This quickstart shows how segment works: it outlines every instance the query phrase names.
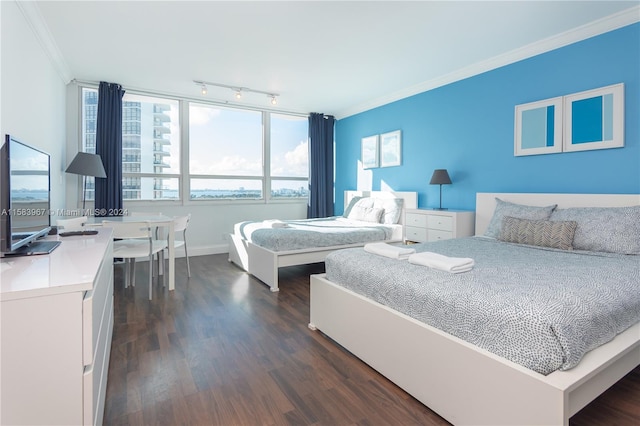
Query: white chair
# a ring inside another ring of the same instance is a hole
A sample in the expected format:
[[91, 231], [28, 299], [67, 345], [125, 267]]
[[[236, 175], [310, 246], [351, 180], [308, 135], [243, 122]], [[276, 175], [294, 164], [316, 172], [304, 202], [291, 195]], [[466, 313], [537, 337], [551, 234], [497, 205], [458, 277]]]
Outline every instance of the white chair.
[[[158, 212], [129, 212], [129, 216], [134, 217], [143, 217], [162, 216], [162, 213]], [[162, 258], [158, 254], [158, 259], [159, 271], [163, 271], [164, 269], [164, 258]], [[160, 240], [160, 231], [157, 227], [156, 230], [156, 240]], [[164, 252], [162, 254], [164, 257]]]
[[152, 300], [153, 262], [154, 255], [158, 254], [158, 259], [162, 258], [160, 254], [167, 246], [167, 240], [159, 240], [155, 238], [155, 230], [156, 226], [146, 221], [132, 222], [122, 222], [106, 220], [102, 222], [103, 227], [109, 227], [113, 229], [114, 244], [113, 257], [126, 259], [125, 288], [130, 284], [135, 287], [135, 258], [149, 258], [149, 300]]
[[67, 219], [58, 219], [56, 222], [56, 226], [63, 229], [67, 231], [81, 230], [83, 228], [84, 224], [88, 222], [88, 216], [83, 216], [81, 217], [75, 217]]
[[191, 215], [191, 214], [184, 216], [177, 216], [173, 218], [174, 232], [179, 233], [177, 232], [182, 232], [182, 239], [174, 239], [174, 248], [184, 247], [184, 249], [187, 267], [188, 277], [191, 277], [190, 270], [190, 266], [187, 247], [186, 235], [186, 231], [188, 227]]

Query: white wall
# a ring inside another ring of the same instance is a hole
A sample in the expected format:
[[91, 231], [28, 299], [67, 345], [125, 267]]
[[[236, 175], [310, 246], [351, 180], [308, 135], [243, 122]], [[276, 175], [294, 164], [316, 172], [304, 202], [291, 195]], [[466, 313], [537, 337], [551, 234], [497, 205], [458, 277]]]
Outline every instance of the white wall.
[[1, 62], [0, 95], [0, 132], [4, 143], [4, 134], [10, 134], [18, 140], [43, 150], [51, 155], [51, 205], [53, 209], [63, 208], [65, 200], [64, 171], [66, 167], [65, 150], [66, 131], [65, 126], [65, 83], [20, 9], [14, 1], [0, 1]]

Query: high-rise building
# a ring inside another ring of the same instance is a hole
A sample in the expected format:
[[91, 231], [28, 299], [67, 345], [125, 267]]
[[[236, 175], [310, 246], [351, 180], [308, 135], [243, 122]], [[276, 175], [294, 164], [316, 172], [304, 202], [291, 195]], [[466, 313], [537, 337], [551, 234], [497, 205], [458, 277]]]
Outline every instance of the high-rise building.
[[[162, 174], [164, 169], [169, 167], [168, 158], [171, 154], [166, 148], [171, 144], [170, 137], [171, 131], [170, 127], [171, 121], [170, 113], [171, 108], [169, 104], [123, 100], [122, 133], [122, 168], [123, 174], [132, 173], [151, 174], [155, 175]], [[162, 178], [145, 179], [138, 177], [125, 176], [122, 181], [123, 199], [127, 200], [146, 199], [164, 199], [163, 191], [167, 189]], [[96, 131], [98, 91], [94, 89], [83, 89], [83, 116], [84, 152], [95, 153], [96, 145]], [[87, 180], [87, 199], [94, 199], [94, 182], [92, 178]]]

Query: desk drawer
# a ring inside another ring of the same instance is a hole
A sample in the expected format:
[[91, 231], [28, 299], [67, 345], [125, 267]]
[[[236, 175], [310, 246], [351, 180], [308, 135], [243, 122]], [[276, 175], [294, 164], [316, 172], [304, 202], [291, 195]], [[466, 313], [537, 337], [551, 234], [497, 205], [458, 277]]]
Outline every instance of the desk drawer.
[[113, 315], [113, 298], [109, 298], [109, 302], [105, 313], [107, 314], [104, 320], [102, 334], [97, 346], [93, 364], [85, 367], [83, 375], [83, 407], [84, 425], [102, 425], [104, 409], [111, 346], [114, 316]]
[[83, 314], [83, 366], [91, 365], [94, 361], [94, 356], [99, 338], [104, 338], [106, 323], [106, 318], [110, 317], [108, 309], [113, 309], [112, 298], [113, 300], [113, 259], [112, 244], [110, 244], [94, 281], [93, 288], [85, 293], [82, 310]]
[[430, 242], [434, 241], [445, 240], [453, 238], [453, 233], [448, 231], [444, 231], [428, 229], [428, 241]]
[[433, 229], [447, 231], [453, 231], [453, 218], [448, 216], [432, 215], [428, 215], [427, 223], [429, 229]]
[[405, 226], [405, 239], [410, 241], [421, 242], [427, 242], [427, 230], [424, 228], [418, 228], [409, 226]]
[[407, 213], [405, 217], [405, 225], [408, 226], [419, 227], [423, 227], [423, 228], [427, 226], [427, 216], [422, 214]]

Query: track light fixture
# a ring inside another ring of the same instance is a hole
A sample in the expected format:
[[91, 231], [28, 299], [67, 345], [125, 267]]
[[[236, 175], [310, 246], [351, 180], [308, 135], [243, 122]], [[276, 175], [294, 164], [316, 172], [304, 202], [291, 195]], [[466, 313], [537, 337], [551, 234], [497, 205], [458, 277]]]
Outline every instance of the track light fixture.
[[253, 89], [246, 87], [240, 87], [205, 81], [196, 80], [192, 81], [197, 85], [201, 87], [201, 91], [202, 95], [207, 95], [207, 86], [212, 86], [230, 89], [235, 93], [235, 98], [239, 100], [243, 97], [243, 92], [256, 93], [266, 95], [270, 100], [271, 105], [277, 105], [277, 98], [279, 94], [270, 92]]

